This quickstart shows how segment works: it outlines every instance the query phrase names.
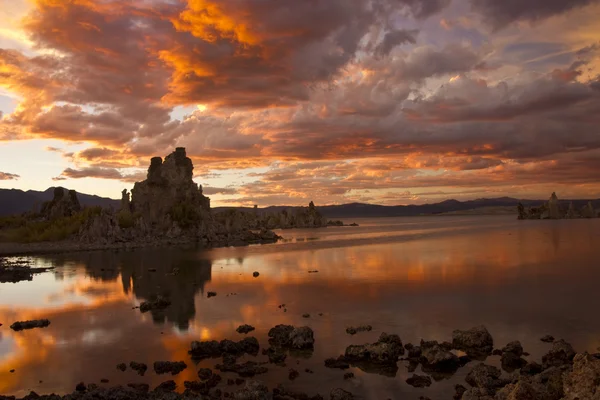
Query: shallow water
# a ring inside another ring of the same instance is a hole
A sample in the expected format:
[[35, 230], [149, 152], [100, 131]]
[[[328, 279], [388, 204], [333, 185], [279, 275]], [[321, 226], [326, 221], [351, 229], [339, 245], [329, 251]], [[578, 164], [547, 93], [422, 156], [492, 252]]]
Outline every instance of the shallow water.
[[[258, 328], [248, 335], [257, 337], [263, 348], [268, 347], [267, 331], [276, 324], [309, 325], [315, 332], [315, 352], [308, 358], [288, 357], [285, 368], [268, 365], [269, 373], [255, 377], [274, 387], [280, 382], [287, 388], [325, 395], [337, 386], [369, 399], [416, 398], [449, 399], [474, 363], [426, 389], [416, 389], [404, 383], [409, 374], [403, 361], [395, 377], [383, 376], [352, 368], [356, 378], [345, 382], [342, 377], [345, 371], [326, 369], [323, 360], [343, 354], [346, 346], [375, 341], [381, 332], [399, 334], [404, 343], [426, 340], [450, 340], [452, 331], [484, 324], [494, 337], [496, 348], [520, 339], [531, 360], [539, 361], [550, 346], [538, 340], [547, 333], [571, 342], [576, 350], [595, 352], [600, 345], [600, 319], [596, 318], [600, 295], [597, 289], [600, 276], [600, 220], [517, 221], [512, 217], [452, 217], [357, 219], [361, 227], [332, 227], [314, 230], [287, 230], [279, 233], [286, 239], [279, 244], [206, 250], [147, 250], [123, 252], [99, 252], [33, 257], [34, 265], [56, 267], [50, 272], [34, 276], [34, 281], [0, 285], [0, 364], [0, 394], [22, 396], [33, 390], [39, 393], [71, 393], [78, 382], [99, 383], [102, 378], [110, 379], [110, 384], [147, 383], [153, 387], [172, 377], [182, 390], [184, 380], [195, 380], [198, 367], [214, 367], [221, 359], [193, 363], [187, 354], [191, 340], [224, 339], [240, 340], [243, 336], [234, 331], [243, 322]], [[158, 293], [169, 297], [173, 304], [164, 311], [143, 314], [133, 306]], [[185, 361], [189, 367], [177, 376], [154, 374], [152, 363], [159, 360]], [[49, 328], [15, 332], [8, 328], [13, 321], [48, 317], [51, 321]], [[146, 362], [150, 367], [144, 378], [129, 369], [122, 373], [115, 368], [118, 363], [132, 361]], [[346, 326], [371, 323], [375, 330], [351, 336], [345, 333]], [[294, 382], [288, 380], [289, 367], [301, 372]], [[499, 365], [499, 357], [489, 357], [487, 363]], [[206, 294], [210, 289], [219, 295], [209, 299]], [[224, 373], [224, 382], [237, 375]], [[287, 313], [277, 307], [285, 302]], [[264, 362], [268, 357], [260, 355], [256, 359]], [[314, 374], [304, 373], [305, 368], [313, 369]], [[310, 312], [309, 320], [301, 316]]]

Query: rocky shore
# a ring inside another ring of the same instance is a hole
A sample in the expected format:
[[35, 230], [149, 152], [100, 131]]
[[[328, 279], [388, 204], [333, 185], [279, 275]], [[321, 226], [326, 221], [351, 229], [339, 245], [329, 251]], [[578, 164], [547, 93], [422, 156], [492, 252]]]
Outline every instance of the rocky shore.
[[[600, 392], [600, 354], [577, 353], [569, 343], [546, 336], [540, 339], [550, 348], [539, 362], [525, 360], [526, 353], [518, 341], [510, 342], [500, 348], [496, 347], [492, 336], [483, 325], [466, 330], [454, 330], [450, 341], [442, 342], [423, 340], [417, 345], [403, 344], [400, 335], [381, 333], [378, 342], [349, 345], [343, 355], [325, 360], [323, 367], [345, 369], [356, 367], [366, 372], [395, 377], [399, 366], [404, 365], [410, 373], [421, 367], [421, 374], [414, 373], [406, 380], [406, 384], [423, 390], [423, 394], [437, 381], [446, 379], [462, 368], [470, 368], [462, 384], [456, 384], [453, 393], [446, 393], [445, 398], [459, 400], [595, 400]], [[258, 340], [254, 337], [246, 337], [238, 342], [227, 340], [193, 341], [190, 346], [189, 360], [154, 362], [154, 373], [176, 375], [188, 367], [188, 363], [207, 358], [222, 358], [215, 368], [218, 372], [236, 374], [238, 379], [226, 379], [210, 368], [198, 368], [196, 381], [185, 381], [181, 388], [172, 380], [167, 380], [151, 390], [147, 384], [132, 384], [110, 388], [81, 382], [72, 394], [63, 396], [30, 394], [22, 399], [132, 399], [222, 399], [226, 398], [247, 400], [316, 399], [347, 400], [361, 398], [343, 389], [337, 387], [325, 395], [312, 395], [290, 391], [280, 383], [270, 388], [253, 377], [267, 373], [272, 368], [286, 368], [286, 356], [303, 352], [305, 357], [311, 357], [316, 339], [312, 328], [305, 326], [277, 325], [268, 332], [269, 346], [261, 352]], [[128, 366], [143, 376], [149, 368], [146, 364], [132, 362]], [[485, 363], [487, 358], [493, 355], [501, 357], [501, 369]], [[291, 368], [288, 379], [295, 380], [301, 373]], [[247, 355], [257, 359], [240, 363], [238, 359]], [[129, 367], [121, 362], [116, 368], [124, 372]], [[343, 380], [353, 379], [354, 373], [344, 373]], [[251, 332], [246, 325], [239, 330]], [[15, 399], [0, 396], [0, 400]], [[261, 361], [259, 353], [267, 358]], [[307, 375], [314, 372], [306, 370]]]

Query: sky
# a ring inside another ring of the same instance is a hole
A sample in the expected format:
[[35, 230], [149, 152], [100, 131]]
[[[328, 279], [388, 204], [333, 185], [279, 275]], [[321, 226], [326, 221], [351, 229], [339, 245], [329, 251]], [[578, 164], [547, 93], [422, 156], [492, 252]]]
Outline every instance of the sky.
[[0, 0], [0, 187], [39, 190], [58, 185], [82, 192], [115, 198], [145, 177], [151, 156], [164, 156], [183, 146], [194, 163], [194, 181], [201, 184], [214, 205], [289, 205], [363, 202], [392, 205], [507, 196], [534, 199], [547, 198], [554, 190], [560, 198], [600, 198], [600, 7], [600, 0], [9, 0]]

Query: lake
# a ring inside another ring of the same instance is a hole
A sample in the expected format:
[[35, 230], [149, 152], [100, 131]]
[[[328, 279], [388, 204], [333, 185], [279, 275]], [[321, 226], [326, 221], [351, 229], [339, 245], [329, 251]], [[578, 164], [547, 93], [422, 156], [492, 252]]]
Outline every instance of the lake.
[[[518, 339], [530, 356], [526, 359], [539, 361], [551, 346], [538, 339], [547, 334], [569, 341], [577, 351], [597, 352], [600, 342], [600, 320], [596, 314], [600, 303], [600, 220], [517, 221], [514, 216], [451, 216], [347, 220], [361, 224], [357, 227], [329, 227], [324, 229], [279, 231], [285, 239], [278, 244], [204, 250], [157, 249], [114, 252], [97, 252], [31, 257], [33, 265], [54, 267], [52, 271], [34, 276], [33, 281], [0, 284], [0, 363], [0, 394], [22, 396], [33, 390], [39, 394], [72, 392], [78, 382], [97, 383], [107, 378], [111, 385], [148, 382], [151, 388], [168, 379], [174, 379], [182, 392], [184, 380], [196, 380], [198, 367], [213, 367], [220, 359], [205, 360], [196, 365], [187, 354], [192, 340], [225, 339], [239, 340], [245, 337], [234, 330], [245, 322], [257, 328], [247, 336], [255, 336], [263, 348], [268, 347], [267, 331], [276, 324], [307, 325], [315, 331], [315, 349], [311, 356], [288, 356], [285, 368], [268, 363], [269, 373], [255, 377], [273, 387], [281, 383], [287, 388], [327, 396], [331, 389], [339, 387], [368, 399], [411, 398], [451, 399], [457, 382], [461, 384], [474, 362], [426, 389], [413, 388], [404, 381], [411, 375], [401, 360], [396, 376], [383, 376], [352, 368], [346, 371], [325, 368], [323, 360], [343, 354], [347, 345], [374, 342], [382, 332], [398, 334], [404, 343], [417, 343], [421, 340], [451, 340], [452, 331], [484, 324], [493, 336], [496, 349]], [[185, 361], [189, 367], [177, 376], [156, 375], [152, 369], [153, 361]], [[142, 313], [134, 307], [154, 295], [168, 296], [172, 303], [165, 311]], [[8, 328], [16, 320], [50, 318], [49, 328], [15, 332]], [[148, 363], [149, 369], [143, 378], [129, 369], [122, 373], [115, 365], [132, 361]], [[344, 331], [349, 325], [371, 324], [373, 331], [351, 336]], [[235, 374], [223, 373], [222, 391], [235, 390], [225, 384], [228, 378], [238, 378]], [[287, 378], [290, 367], [301, 373], [293, 382]], [[500, 367], [499, 356], [491, 356], [486, 362]], [[259, 353], [258, 357], [245, 356], [249, 360], [267, 361], [267, 357]], [[344, 372], [354, 372], [355, 379], [343, 380]], [[218, 296], [207, 298], [207, 291], [216, 291]]]

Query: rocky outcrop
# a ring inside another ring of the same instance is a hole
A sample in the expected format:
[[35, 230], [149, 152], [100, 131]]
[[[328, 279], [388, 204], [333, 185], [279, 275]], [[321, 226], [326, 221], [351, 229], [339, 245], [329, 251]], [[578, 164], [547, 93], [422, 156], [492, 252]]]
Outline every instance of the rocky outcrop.
[[596, 212], [591, 201], [579, 211], [577, 211], [572, 201], [569, 204], [568, 209], [561, 208], [557, 195], [553, 192], [548, 202], [538, 207], [525, 208], [522, 203], [518, 203], [517, 208], [518, 220], [541, 219], [557, 219], [594, 218], [599, 216]]
[[600, 360], [586, 353], [576, 355], [574, 359], [574, 363], [572, 372], [566, 373], [563, 378], [564, 400], [591, 400], [600, 398]]
[[82, 209], [76, 194], [74, 190], [67, 190], [61, 187], [54, 188], [53, 198], [51, 201], [43, 203], [41, 209], [41, 215], [45, 218], [50, 220], [72, 216], [81, 211]]
[[493, 338], [484, 326], [478, 326], [466, 331], [455, 330], [452, 335], [452, 344], [454, 348], [466, 352], [471, 357], [478, 358], [484, 356], [491, 355], [493, 348]]
[[193, 180], [193, 165], [191, 159], [186, 154], [185, 148], [180, 147], [166, 157], [164, 161], [159, 157], [153, 157], [145, 181], [135, 183], [132, 193], [131, 208], [134, 213], [139, 213], [147, 224], [151, 226], [158, 226], [168, 229], [173, 220], [185, 225], [199, 223], [206, 217], [210, 209], [210, 200], [202, 194], [202, 190]]

